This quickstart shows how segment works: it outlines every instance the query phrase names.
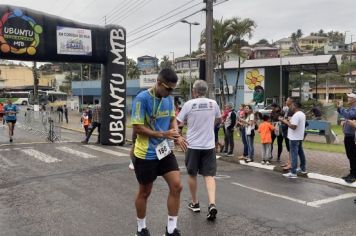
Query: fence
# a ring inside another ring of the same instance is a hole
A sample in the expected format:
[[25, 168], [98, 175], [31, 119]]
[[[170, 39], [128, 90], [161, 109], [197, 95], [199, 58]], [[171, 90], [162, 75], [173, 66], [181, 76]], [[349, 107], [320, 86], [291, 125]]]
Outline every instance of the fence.
[[61, 129], [60, 122], [63, 118], [62, 114], [58, 112], [54, 112], [46, 111], [35, 112], [31, 110], [20, 111], [18, 118], [18, 127], [22, 128], [32, 134], [37, 135], [43, 136], [45, 138], [49, 141], [54, 142], [61, 142]]

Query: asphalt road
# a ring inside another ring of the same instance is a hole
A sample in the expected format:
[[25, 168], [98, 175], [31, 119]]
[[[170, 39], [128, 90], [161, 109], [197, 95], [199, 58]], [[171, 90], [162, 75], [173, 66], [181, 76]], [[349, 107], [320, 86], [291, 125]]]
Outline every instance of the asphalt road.
[[[137, 183], [133, 172], [128, 168], [129, 160], [128, 153], [129, 147], [114, 147], [79, 144], [83, 134], [67, 131], [62, 131], [63, 143], [47, 143], [44, 136], [17, 129], [15, 134], [14, 143], [10, 144], [6, 135], [6, 130], [0, 129], [0, 236], [32, 236], [38, 235], [89, 236], [134, 235], [136, 227], [136, 219], [134, 205], [134, 197], [137, 190]], [[193, 236], [198, 235], [311, 235], [356, 235], [356, 206], [353, 202], [356, 197], [356, 191], [350, 188], [302, 178], [294, 179], [286, 179], [276, 172], [243, 166], [218, 160], [217, 195], [218, 219], [214, 222], [207, 222], [205, 218], [207, 211], [207, 198], [202, 179], [199, 179], [199, 197], [202, 209], [202, 213], [192, 213], [186, 207], [190, 199], [187, 183], [187, 177], [183, 162], [184, 158], [182, 153], [177, 153], [182, 175], [183, 187], [178, 225], [183, 235]], [[160, 177], [155, 183], [148, 207], [147, 224], [153, 236], [163, 235], [167, 221], [166, 200], [168, 189], [164, 181]]]

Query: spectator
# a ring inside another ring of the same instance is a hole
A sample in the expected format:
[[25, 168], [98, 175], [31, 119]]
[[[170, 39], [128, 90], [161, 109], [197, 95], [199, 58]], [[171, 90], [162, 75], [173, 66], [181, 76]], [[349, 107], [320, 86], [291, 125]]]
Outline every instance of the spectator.
[[85, 140], [82, 141], [82, 143], [86, 144], [88, 143], [93, 131], [94, 131], [96, 127], [98, 131], [98, 138], [96, 143], [99, 144], [100, 142], [100, 137], [101, 119], [101, 107], [99, 104], [99, 100], [96, 99], [94, 102], [93, 114], [91, 123], [90, 127], [88, 131], [88, 135], [86, 136]]
[[68, 123], [68, 110], [67, 105], [64, 105], [64, 115], [67, 125]]
[[244, 119], [245, 117], [245, 104], [241, 104], [239, 110], [238, 114], [239, 116], [237, 120], [237, 125], [236, 125], [239, 130], [241, 139], [243, 143], [243, 155], [238, 158], [239, 160], [243, 160], [247, 158], [248, 154], [248, 147], [246, 137], [245, 127], [243, 123], [240, 122], [240, 119]]
[[246, 138], [248, 149], [248, 155], [246, 159], [245, 158], [245, 162], [253, 162], [254, 160], [254, 143], [255, 129], [256, 125], [255, 122], [255, 118], [251, 105], [246, 105], [245, 108], [245, 117], [246, 118], [238, 120], [244, 125], [245, 129]]
[[338, 108], [337, 110], [339, 114], [343, 116], [345, 118], [345, 122], [343, 122], [344, 144], [347, 157], [349, 159], [350, 167], [350, 173], [346, 176], [342, 177], [347, 183], [351, 183], [355, 182], [356, 178], [356, 156], [355, 133], [356, 128], [352, 125], [353, 123], [354, 122], [349, 120], [355, 120], [356, 118], [356, 94], [354, 93], [350, 93], [348, 94], [347, 95], [348, 99], [348, 103], [351, 107], [348, 109], [343, 108], [343, 104], [344, 103], [340, 102], [337, 104]]
[[[216, 187], [215, 178], [217, 165], [216, 162], [216, 154], [214, 142], [214, 129], [213, 131], [214, 124], [221, 122], [220, 108], [214, 100], [206, 98], [208, 87], [207, 83], [203, 80], [198, 80], [194, 82], [193, 89], [193, 99], [185, 103], [180, 114], [178, 115], [177, 120], [181, 123], [187, 120], [188, 129], [187, 134], [188, 149], [186, 153], [186, 158], [185, 160], [187, 171], [189, 175], [188, 180], [192, 200], [187, 207], [194, 212], [200, 212], [199, 202], [197, 196], [197, 173], [201, 174], [204, 178], [208, 195], [209, 202], [207, 220], [215, 220], [217, 212], [215, 201], [215, 195]], [[203, 116], [205, 122], [201, 122]], [[230, 126], [226, 129], [229, 130]], [[227, 119], [229, 119], [230, 114]]]
[[[294, 113], [289, 121], [281, 117], [280, 120], [288, 126], [288, 137], [290, 145], [291, 161], [291, 169], [289, 173], [283, 174], [284, 177], [291, 178], [297, 178], [297, 173], [306, 174], [306, 161], [304, 153], [302, 144], [304, 137], [305, 125], [306, 119], [305, 115], [301, 110], [302, 105], [298, 102], [293, 102], [290, 108]], [[298, 155], [300, 160], [300, 169], [298, 169]]]
[[3, 115], [4, 117], [4, 109], [3, 111], [4, 108], [3, 103], [0, 102], [0, 124], [1, 122], [3, 127], [4, 125], [3, 121], [4, 123]]
[[285, 115], [284, 114], [279, 105], [275, 103], [273, 103], [272, 105], [271, 103], [272, 110], [270, 118], [272, 123], [274, 126], [275, 128], [273, 133], [272, 131], [272, 135], [271, 154], [271, 159], [273, 159], [273, 144], [276, 138], [277, 138], [278, 149], [277, 152], [277, 162], [280, 162], [281, 154], [283, 150], [283, 135], [281, 122], [279, 121], [279, 117], [283, 117]]
[[263, 122], [259, 125], [258, 132], [260, 133], [262, 146], [262, 159], [261, 164], [265, 164], [270, 165], [271, 155], [272, 132], [274, 129], [274, 127], [270, 121], [269, 122], [270, 117], [267, 115], [263, 115], [262, 120], [263, 118]]
[[81, 122], [83, 126], [85, 133], [85, 137], [89, 136], [88, 135], [88, 130], [89, 126], [91, 123], [89, 119], [88, 113], [88, 109], [86, 107], [86, 110], [85, 108], [81, 117]]
[[[288, 159], [286, 163], [280, 166], [282, 167], [284, 171], [289, 171], [291, 168], [291, 158], [289, 141], [288, 136], [288, 126], [282, 122], [281, 121], [282, 134], [285, 141], [286, 148], [288, 152]], [[283, 118], [287, 120], [290, 120], [293, 114], [293, 110], [288, 107], [292, 107], [291, 106], [294, 101], [294, 99], [290, 97], [288, 97], [283, 108], [281, 109], [284, 111], [282, 111], [284, 115]]]
[[224, 123], [225, 132], [224, 151], [225, 155], [229, 156], [233, 156], [234, 148], [234, 129], [236, 122], [236, 115], [235, 111], [233, 107], [234, 106], [231, 102], [226, 105], [228, 112], [227, 116]]
[[57, 107], [58, 116], [59, 120], [59, 122], [63, 122], [63, 109], [61, 105]]

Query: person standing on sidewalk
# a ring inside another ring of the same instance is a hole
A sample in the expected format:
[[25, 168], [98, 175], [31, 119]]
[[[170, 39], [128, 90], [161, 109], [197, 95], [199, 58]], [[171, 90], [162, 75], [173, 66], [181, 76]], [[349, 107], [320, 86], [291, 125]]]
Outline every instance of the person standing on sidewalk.
[[[200, 207], [197, 194], [197, 175], [198, 173], [204, 177], [206, 187], [208, 194], [208, 200], [209, 202], [207, 218], [209, 220], [215, 220], [217, 212], [215, 203], [216, 187], [215, 178], [217, 166], [216, 161], [216, 152], [214, 138], [214, 125], [222, 122], [221, 119], [220, 109], [217, 103], [213, 100], [206, 97], [208, 90], [208, 84], [203, 80], [196, 80], [193, 85], [193, 99], [185, 103], [177, 119], [180, 124], [187, 120], [187, 135], [188, 149], [186, 153], [185, 160], [187, 171], [189, 175], [188, 182], [192, 200], [188, 205], [188, 208], [194, 212], [200, 212]], [[228, 131], [231, 127], [226, 127]]]
[[94, 103], [94, 107], [92, 113], [92, 121], [89, 130], [88, 134], [85, 139], [85, 140], [82, 141], [82, 143], [87, 144], [92, 134], [96, 127], [98, 130], [98, 138], [96, 143], [99, 144], [100, 142], [100, 137], [101, 119], [101, 107], [99, 104], [99, 100], [97, 99], [95, 99]]
[[7, 104], [4, 108], [5, 118], [6, 122], [8, 126], [9, 132], [9, 141], [12, 142], [13, 142], [13, 140], [14, 130], [17, 118], [16, 115], [18, 112], [17, 106], [13, 104], [11, 99], [8, 99]]
[[153, 87], [138, 94], [134, 100], [132, 106], [132, 111], [131, 122], [133, 126], [133, 131], [137, 136], [134, 147], [133, 158], [134, 169], [139, 186], [135, 202], [137, 218], [137, 236], [149, 236], [150, 234], [146, 226], [146, 214], [147, 202], [153, 187], [153, 183], [158, 176], [162, 176], [168, 185], [169, 189], [169, 193], [167, 201], [168, 215], [168, 220], [165, 236], [180, 236], [180, 232], [177, 228], [177, 222], [180, 203], [180, 195], [182, 190], [182, 186], [178, 164], [175, 156], [169, 144], [170, 140], [174, 140], [185, 152], [187, 145], [185, 139], [179, 134], [177, 120], [176, 122], [173, 100], [170, 95], [175, 88], [178, 80], [176, 73], [170, 69], [164, 69], [159, 72], [156, 84]]
[[278, 147], [277, 154], [277, 162], [281, 162], [280, 161], [281, 154], [283, 150], [283, 135], [281, 122], [279, 121], [279, 117], [284, 116], [284, 114], [279, 105], [275, 103], [274, 102], [271, 106], [272, 110], [270, 118], [272, 123], [274, 126], [275, 128], [273, 133], [272, 131], [272, 136], [271, 155], [271, 159], [273, 159], [273, 144], [275, 140], [276, 138], [277, 140]]
[[[290, 107], [290, 108], [294, 113], [289, 121], [281, 117], [280, 116], [280, 121], [288, 126], [288, 137], [290, 145], [291, 163], [291, 169], [289, 173], [283, 174], [284, 177], [291, 178], [297, 178], [297, 172], [302, 174], [306, 174], [306, 161], [304, 152], [302, 144], [304, 139], [304, 135], [306, 118], [305, 114], [301, 111], [302, 105], [298, 102], [293, 102]], [[300, 169], [298, 169], [298, 155], [300, 160]]]
[[240, 117], [239, 122], [244, 125], [246, 138], [248, 149], [248, 156], [245, 160], [246, 163], [255, 161], [254, 160], [254, 146], [255, 126], [256, 128], [255, 120], [255, 116], [252, 109], [251, 105], [245, 105], [245, 117], [246, 118], [242, 119]]
[[0, 102], [0, 123], [3, 127], [4, 126], [3, 122], [4, 110], [3, 111], [4, 108], [3, 103]]
[[239, 119], [244, 119], [245, 117], [245, 104], [241, 104], [240, 107], [238, 114], [237, 122], [236, 126], [239, 130], [241, 139], [243, 144], [243, 155], [238, 158], [239, 160], [243, 160], [247, 158], [248, 154], [248, 146], [246, 136], [245, 128], [243, 123], [239, 121], [241, 120]]
[[271, 153], [272, 133], [274, 129], [274, 127], [270, 121], [269, 122], [270, 117], [267, 115], [263, 115], [262, 120], [263, 118], [263, 122], [259, 125], [258, 132], [260, 133], [262, 146], [262, 159], [261, 164], [265, 164], [269, 165], [272, 163], [270, 162], [272, 158]]
[[337, 106], [339, 106], [337, 110], [339, 114], [343, 116], [346, 119], [343, 125], [344, 139], [344, 144], [347, 157], [349, 159], [350, 167], [350, 172], [347, 176], [341, 177], [348, 183], [352, 183], [356, 181], [356, 156], [355, 133], [355, 128], [351, 125], [350, 124], [349, 120], [353, 120], [356, 119], [356, 94], [354, 93], [351, 93], [347, 94], [348, 99], [348, 103], [351, 107], [348, 109], [343, 108], [343, 104], [342, 102], [338, 102]]
[[68, 124], [68, 110], [67, 105], [64, 105], [64, 110], [63, 108], [64, 112], [64, 116], [67, 124]]
[[233, 107], [234, 107], [233, 103], [229, 102], [226, 106], [228, 110], [228, 114], [225, 120], [224, 124], [225, 132], [224, 151], [225, 155], [233, 157], [234, 147], [234, 130], [236, 122], [236, 115], [235, 111]]

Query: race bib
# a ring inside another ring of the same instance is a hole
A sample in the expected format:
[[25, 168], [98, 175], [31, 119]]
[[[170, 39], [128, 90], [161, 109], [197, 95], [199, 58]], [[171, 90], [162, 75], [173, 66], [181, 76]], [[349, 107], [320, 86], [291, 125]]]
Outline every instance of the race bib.
[[167, 156], [171, 153], [171, 150], [168, 143], [167, 139], [165, 139], [165, 140], [161, 142], [161, 143], [157, 145], [156, 150], [157, 158], [160, 160]]

